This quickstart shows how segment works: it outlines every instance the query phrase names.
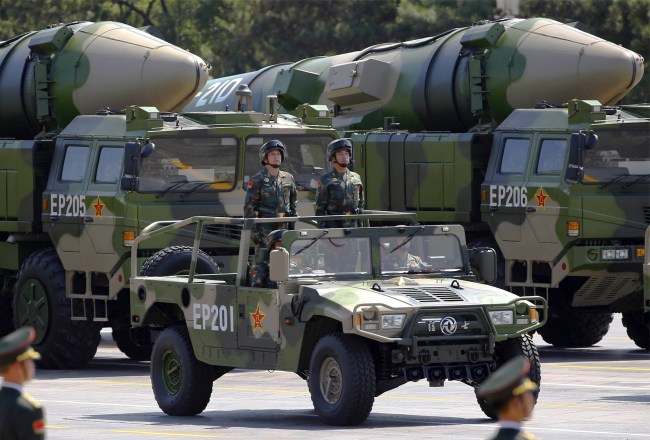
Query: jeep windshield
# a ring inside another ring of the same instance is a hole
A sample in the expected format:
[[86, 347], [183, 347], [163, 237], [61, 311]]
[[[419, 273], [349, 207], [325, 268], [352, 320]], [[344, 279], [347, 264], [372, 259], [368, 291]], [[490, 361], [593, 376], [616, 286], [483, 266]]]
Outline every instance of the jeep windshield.
[[[379, 271], [376, 276], [393, 276], [397, 274], [429, 274], [433, 273], [446, 274], [460, 273], [464, 271], [461, 244], [455, 235], [428, 235], [423, 228], [409, 230], [401, 235], [391, 235], [360, 236], [333, 237], [322, 233], [312, 237], [293, 241], [290, 247], [290, 277], [347, 276], [368, 276], [372, 274], [372, 258], [380, 258], [375, 264]], [[377, 252], [371, 252], [372, 246], [378, 247]]]

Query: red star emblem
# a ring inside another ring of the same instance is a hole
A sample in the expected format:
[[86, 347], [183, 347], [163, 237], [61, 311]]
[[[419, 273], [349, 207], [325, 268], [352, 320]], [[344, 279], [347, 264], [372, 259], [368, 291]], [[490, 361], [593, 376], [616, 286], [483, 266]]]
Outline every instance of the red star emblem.
[[94, 204], [91, 205], [95, 208], [95, 215], [101, 217], [102, 215], [102, 211], [105, 205], [105, 204], [102, 203], [99, 196], [98, 195], [97, 200]]
[[543, 193], [543, 188], [540, 188], [540, 189], [539, 193], [534, 196], [538, 199], [538, 207], [545, 207], [545, 201], [548, 196]]
[[255, 312], [250, 314], [254, 321], [253, 324], [253, 330], [257, 329], [258, 328], [262, 331], [264, 331], [263, 325], [263, 321], [266, 315], [260, 311], [260, 306], [258, 301], [257, 307]]

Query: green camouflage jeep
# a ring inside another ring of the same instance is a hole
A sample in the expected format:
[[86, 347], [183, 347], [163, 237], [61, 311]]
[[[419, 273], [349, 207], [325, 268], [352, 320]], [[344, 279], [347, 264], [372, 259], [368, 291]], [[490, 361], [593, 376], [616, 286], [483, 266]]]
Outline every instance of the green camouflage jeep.
[[[375, 212], [351, 216], [329, 216], [328, 220], [359, 218], [366, 227], [319, 229], [307, 224], [323, 217], [281, 218], [295, 227], [282, 234], [281, 248], [269, 252], [269, 275], [276, 288], [250, 287], [251, 250], [250, 233], [256, 223], [271, 223], [279, 219], [249, 219], [194, 217], [182, 221], [153, 223], [134, 241], [133, 254], [141, 243], [175, 229], [196, 225], [196, 240], [190, 256], [186, 247], [183, 256], [170, 247], [157, 252], [145, 263], [140, 273], [149, 273], [159, 265], [185, 264], [186, 271], [175, 266], [177, 276], [135, 276], [131, 281], [131, 314], [133, 338], [146, 344], [155, 341], [151, 361], [151, 378], [155, 397], [161, 409], [169, 415], [186, 416], [202, 413], [211, 397], [213, 381], [235, 368], [294, 372], [307, 381], [315, 410], [325, 423], [335, 425], [358, 425], [369, 416], [375, 397], [408, 382], [425, 380], [433, 387], [443, 386], [446, 381], [458, 380], [475, 388], [499, 366], [514, 356], [523, 355], [531, 360], [530, 378], [539, 384], [541, 376], [539, 356], [529, 333], [545, 324], [547, 305], [539, 296], [522, 297], [478, 282], [476, 274], [488, 282], [496, 280], [496, 258], [494, 250], [486, 248], [467, 250], [463, 228], [456, 225], [419, 225], [414, 214]], [[197, 275], [195, 268], [210, 258], [200, 250], [201, 230], [214, 225], [236, 225], [242, 228], [237, 272]], [[404, 226], [367, 226], [381, 221], [404, 222]], [[479, 398], [480, 407], [490, 418], [496, 415]], [[132, 273], [138, 273], [137, 258], [132, 258]]]

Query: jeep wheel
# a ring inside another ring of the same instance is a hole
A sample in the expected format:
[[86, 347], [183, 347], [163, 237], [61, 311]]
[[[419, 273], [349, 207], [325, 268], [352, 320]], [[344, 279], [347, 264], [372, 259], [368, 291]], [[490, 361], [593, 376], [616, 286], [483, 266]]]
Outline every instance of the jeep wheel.
[[[189, 273], [192, 253], [192, 247], [186, 246], [171, 246], [158, 251], [152, 256], [146, 260], [140, 272], [140, 276], [161, 276], [183, 274]], [[215, 261], [204, 251], [199, 250], [197, 258], [196, 274], [212, 274], [219, 273], [219, 268]]]
[[537, 330], [544, 340], [544, 341], [557, 347], [571, 348], [584, 347], [589, 347], [599, 342], [605, 335], [608, 331], [614, 315], [610, 313], [590, 313], [574, 310], [565, 311], [560, 314], [550, 313], [546, 324]]
[[[495, 357], [496, 369], [509, 360], [517, 356], [523, 356], [529, 359], [531, 366], [528, 374], [528, 378], [540, 386], [541, 382], [541, 364], [538, 351], [530, 335], [525, 334], [516, 338], [497, 343], [495, 350]], [[497, 419], [497, 415], [493, 408], [483, 399], [476, 397], [481, 409], [485, 415], [493, 419]], [[536, 404], [539, 391], [533, 396]]]
[[622, 315], [622, 321], [623, 325], [626, 329], [628, 336], [634, 341], [637, 346], [646, 350], [650, 350], [650, 328], [643, 321], [643, 311], [635, 311], [633, 312], [624, 312]]
[[116, 344], [119, 350], [131, 359], [137, 361], [150, 361], [153, 345], [137, 345], [130, 337], [129, 328], [122, 328], [112, 327], [112, 337]]
[[100, 326], [93, 321], [81, 320], [71, 320], [71, 304], [65, 293], [65, 272], [54, 247], [33, 252], [22, 264], [14, 288], [14, 321], [17, 327], [29, 325], [36, 329], [36, 337], [33, 346], [41, 355], [41, 360], [36, 362], [40, 368], [74, 369], [85, 366], [95, 355], [100, 339]]
[[373, 360], [366, 344], [355, 336], [340, 334], [333, 334], [322, 337], [315, 347], [311, 358], [308, 382], [312, 401], [315, 409], [320, 418], [328, 425], [356, 425], [366, 420], [372, 408], [374, 401], [376, 381]]
[[159, 335], [153, 347], [150, 367], [152, 386], [156, 400], [159, 406], [166, 414], [174, 416], [192, 416], [200, 413], [207, 407], [212, 393], [214, 372], [212, 366], [196, 360], [187, 329], [181, 326], [167, 328]]

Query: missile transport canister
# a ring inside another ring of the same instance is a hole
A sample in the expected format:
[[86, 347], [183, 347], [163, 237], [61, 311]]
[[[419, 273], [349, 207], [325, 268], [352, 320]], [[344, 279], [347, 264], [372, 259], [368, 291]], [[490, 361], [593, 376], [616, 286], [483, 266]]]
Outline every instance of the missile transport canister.
[[[131, 243], [141, 230], [153, 221], [182, 219], [193, 215], [242, 216], [247, 180], [260, 170], [258, 151], [263, 142], [281, 138], [288, 151], [283, 167], [294, 175], [298, 189], [298, 210], [301, 215], [312, 214], [315, 183], [326, 168], [326, 145], [338, 137], [325, 106], [301, 105], [302, 118], [249, 111], [176, 114], [168, 111], [180, 108], [207, 80], [204, 61], [156, 38], [117, 23], [62, 25], [2, 44], [0, 80], [3, 91], [0, 118], [0, 177], [0, 333], [7, 334], [14, 325], [31, 325], [38, 331], [34, 345], [41, 355], [40, 367], [71, 368], [84, 366], [95, 355], [102, 326], [111, 328], [118, 347], [132, 359], [148, 360], [152, 346], [137, 345], [130, 337], [129, 288]], [[197, 269], [201, 274], [230, 269], [238, 258], [239, 228], [221, 225], [205, 229], [203, 241], [207, 246]], [[146, 274], [173, 274], [191, 256], [186, 246], [194, 241], [194, 233], [180, 230], [150, 242], [156, 247], [171, 245], [179, 252], [174, 264]], [[49, 79], [39, 86], [7, 76], [13, 71]], [[250, 91], [243, 89], [231, 107], [250, 106]], [[144, 246], [135, 257], [144, 260], [154, 252]], [[12, 89], [13, 98], [5, 101], [4, 88]], [[112, 57], [111, 65], [102, 64], [102, 57]], [[49, 99], [40, 101], [41, 86]], [[22, 68], [9, 69], [21, 59]], [[60, 63], [64, 57], [78, 61]], [[40, 64], [41, 53], [50, 53]], [[95, 69], [95, 58], [103, 68]], [[74, 71], [74, 64], [86, 67]]]
[[274, 94], [287, 111], [304, 102], [327, 105], [333, 115], [333, 126], [354, 140], [354, 165], [364, 181], [367, 208], [417, 212], [420, 219], [428, 223], [461, 223], [466, 229], [470, 245], [491, 245], [500, 252], [500, 283], [521, 295], [540, 294], [549, 299], [550, 313], [547, 324], [539, 331], [546, 341], [558, 346], [574, 347], [595, 345], [607, 332], [614, 312], [622, 312], [624, 324], [637, 345], [650, 350], [649, 312], [644, 312], [642, 269], [645, 231], [650, 221], [650, 122], [648, 105], [613, 106], [643, 78], [643, 58], [638, 54], [567, 25], [552, 20], [535, 18], [488, 22], [405, 43], [383, 44], [343, 55], [309, 58], [295, 63], [268, 67], [254, 72], [209, 81], [186, 108], [194, 110], [220, 108], [234, 88], [246, 82], [255, 97]]

